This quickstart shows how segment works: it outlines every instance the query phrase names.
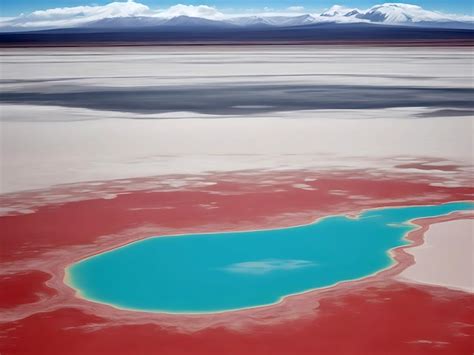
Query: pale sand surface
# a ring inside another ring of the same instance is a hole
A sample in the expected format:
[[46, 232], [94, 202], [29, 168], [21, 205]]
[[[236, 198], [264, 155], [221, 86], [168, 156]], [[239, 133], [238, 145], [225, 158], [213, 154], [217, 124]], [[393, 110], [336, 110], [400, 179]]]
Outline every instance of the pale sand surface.
[[[356, 114], [363, 116], [381, 115], [384, 119], [361, 118], [357, 119], [342, 118], [356, 113], [333, 112], [286, 112], [287, 117], [159, 120], [115, 119], [87, 120], [72, 122], [3, 122], [1, 126], [2, 169], [0, 189], [2, 193], [48, 187], [56, 184], [171, 174], [196, 174], [214, 171], [236, 171], [246, 169], [356, 169], [389, 168], [413, 158], [429, 156], [446, 159], [467, 166], [472, 165], [472, 120], [463, 118], [404, 119], [407, 110], [368, 110]], [[433, 170], [399, 169], [395, 173], [413, 173], [454, 178], [457, 173]], [[69, 114], [77, 109], [56, 108], [55, 114]], [[27, 109], [26, 114], [41, 114], [43, 107]], [[9, 112], [9, 108], [4, 106], [4, 113]]]
[[281, 83], [289, 81], [302, 83], [366, 85], [382, 85], [472, 88], [472, 48], [436, 47], [427, 48], [402, 47], [384, 48], [377, 47], [317, 46], [252, 46], [190, 47], [147, 47], [127, 48], [119, 47], [97, 48], [55, 48], [3, 49], [1, 54], [2, 60], [2, 79], [23, 81], [3, 83], [7, 88], [24, 88], [33, 89], [44, 84], [40, 82], [30, 82], [30, 80], [47, 80], [50, 89], [71, 84], [119, 86], [174, 85], [232, 82], [237, 83]]
[[439, 223], [432, 225], [426, 233], [424, 237], [425, 242], [421, 245], [417, 247], [404, 249], [415, 257], [415, 264], [403, 271], [399, 276], [401, 280], [419, 283], [445, 286], [445, 287], [473, 292], [474, 288], [473, 272], [474, 268], [474, 252], [473, 248], [474, 236], [474, 219], [467, 219]]
[[[56, 184], [173, 174], [193, 174], [214, 171], [235, 171], [245, 169], [353, 169], [390, 168], [400, 163], [395, 160], [401, 157], [406, 161], [429, 157], [445, 159], [459, 165], [472, 166], [473, 117], [422, 117], [444, 107], [406, 107], [379, 109], [300, 110], [240, 115], [206, 115], [193, 112], [175, 112], [149, 114], [66, 107], [24, 105], [20, 103], [0, 105], [0, 124], [0, 193], [46, 188]], [[343, 85], [450, 88], [470, 88], [472, 84], [472, 52], [466, 48], [378, 48], [297, 46], [283, 47], [237, 47], [126, 48], [93, 48], [11, 49], [2, 51], [0, 58], [2, 66], [0, 91], [38, 93], [89, 90], [93, 88], [136, 88], [141, 86], [226, 85], [252, 84], [293, 85]], [[450, 178], [457, 173], [445, 171], [410, 169], [398, 169], [397, 173], [437, 174]]]

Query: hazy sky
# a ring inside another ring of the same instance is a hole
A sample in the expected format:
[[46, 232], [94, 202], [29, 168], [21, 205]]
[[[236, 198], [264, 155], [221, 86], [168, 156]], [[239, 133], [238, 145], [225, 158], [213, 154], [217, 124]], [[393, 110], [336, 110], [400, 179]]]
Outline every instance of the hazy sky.
[[[299, 6], [303, 7], [307, 11], [319, 11], [336, 4], [364, 9], [389, 0], [373, 1], [375, 0], [348, 0], [344, 1], [334, 0], [207, 0], [193, 0], [189, 1], [167, 0], [140, 0], [136, 1], [146, 5], [153, 9], [158, 8], [165, 8], [178, 3], [189, 5], [205, 5], [214, 6], [223, 11], [260, 11], [266, 8], [273, 10], [283, 10], [289, 7]], [[24, 13], [28, 13], [35, 10], [59, 7], [67, 7], [83, 5], [103, 5], [112, 1], [105, 0], [6, 0], [1, 0], [1, 16], [14, 16]], [[415, 4], [430, 10], [436, 10], [453, 13], [470, 15], [473, 13], [474, 3], [472, 0], [410, 0], [405, 3]]]

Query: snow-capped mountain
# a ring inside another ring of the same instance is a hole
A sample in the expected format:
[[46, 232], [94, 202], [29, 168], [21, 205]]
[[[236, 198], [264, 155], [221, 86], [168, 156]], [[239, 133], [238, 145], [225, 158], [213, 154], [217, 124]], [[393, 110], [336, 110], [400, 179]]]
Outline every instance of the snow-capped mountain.
[[458, 21], [459, 17], [452, 16], [433, 11], [425, 10], [419, 6], [399, 3], [386, 3], [382, 5], [377, 5], [369, 9], [363, 13], [356, 14], [355, 16], [360, 19], [364, 19], [374, 23], [395, 24], [408, 24], [424, 22], [445, 22]]
[[321, 17], [329, 18], [338, 23], [353, 22], [363, 22], [379, 24], [394, 25], [429, 25], [433, 26], [446, 24], [463, 23], [467, 25], [472, 24], [473, 18], [466, 16], [460, 16], [444, 14], [439, 12], [426, 10], [419, 6], [415, 5], [400, 3], [385, 3], [380, 5], [376, 5], [366, 10], [355, 9], [347, 8], [342, 6], [336, 5], [320, 14]]
[[391, 25], [433, 27], [474, 28], [472, 16], [449, 15], [440, 12], [427, 10], [415, 5], [400, 3], [386, 3], [364, 10], [335, 5], [320, 14], [280, 14], [239, 16], [220, 12], [216, 8], [204, 5], [176, 5], [164, 10], [153, 10], [148, 7], [132, 0], [125, 2], [113, 2], [106, 5], [84, 6], [36, 11], [32, 13], [0, 21], [0, 31], [19, 31], [43, 29], [70, 28], [92, 28], [105, 29], [169, 27], [177, 29], [204, 28], [254, 28], [307, 26], [322, 23], [331, 23], [335, 24], [344, 23], [362, 23]]

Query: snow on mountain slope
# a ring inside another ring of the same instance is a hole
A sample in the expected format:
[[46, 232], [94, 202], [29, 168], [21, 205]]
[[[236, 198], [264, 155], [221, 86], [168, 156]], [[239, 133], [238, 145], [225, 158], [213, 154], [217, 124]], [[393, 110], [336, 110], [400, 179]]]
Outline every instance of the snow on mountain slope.
[[473, 18], [469, 16], [463, 16], [444, 14], [440, 12], [427, 10], [419, 6], [402, 3], [385, 3], [380, 5], [376, 5], [366, 10], [353, 9], [344, 7], [339, 5], [335, 5], [320, 14], [320, 17], [324, 17], [338, 23], [345, 22], [364, 22], [397, 25], [405, 25], [424, 24], [434, 26], [437, 24], [472, 23]]
[[350, 13], [354, 14], [359, 13], [359, 10], [357, 9], [348, 8], [343, 6], [337, 5], [332, 6], [332, 7], [320, 14], [320, 16], [325, 17], [338, 17], [345, 16]]
[[187, 28], [193, 27], [222, 28], [226, 28], [235, 27], [235, 25], [221, 21], [217, 21], [203, 18], [186, 16], [182, 15], [171, 18], [170, 19], [158, 17], [121, 17], [107, 18], [89, 23], [85, 27], [92, 28], [109, 29], [130, 28], [162, 27]]
[[120, 17], [146, 17], [154, 15], [148, 6], [132, 1], [114, 2], [101, 6], [96, 5], [92, 6], [80, 6], [39, 10], [26, 15], [22, 14], [20, 16], [8, 19], [5, 21], [0, 21], [0, 27], [8, 27], [20, 29], [55, 28], [68, 27], [75, 27], [104, 19], [108, 19]]
[[413, 5], [400, 3], [386, 3], [381, 5], [377, 5], [360, 14], [354, 15], [358, 18], [368, 20], [371, 22], [379, 22], [387, 24], [401, 24], [419, 22], [444, 22], [455, 21], [456, 19], [451, 16], [443, 14], [438, 12], [426, 10], [417, 5]]
[[179, 27], [183, 28], [190, 27], [208, 27], [225, 28], [234, 27], [233, 25], [222, 21], [213, 20], [204, 18], [196, 17], [192, 17], [183, 15], [175, 17], [166, 20], [160, 25], [171, 27]]
[[316, 18], [308, 14], [297, 16], [252, 16], [229, 18], [224, 21], [226, 22], [244, 27], [249, 26], [298, 26], [310, 24], [317, 22]]
[[245, 16], [243, 17], [237, 17], [231, 18], [224, 20], [228, 23], [233, 24], [244, 27], [251, 26], [272, 26], [274, 25], [271, 19], [267, 17], [257, 16]]
[[95, 28], [107, 29], [120, 28], [135, 28], [142, 27], [159, 26], [168, 20], [162, 18], [150, 17], [137, 16], [135, 17], [119, 17], [105, 18], [100, 20], [87, 23], [84, 27]]

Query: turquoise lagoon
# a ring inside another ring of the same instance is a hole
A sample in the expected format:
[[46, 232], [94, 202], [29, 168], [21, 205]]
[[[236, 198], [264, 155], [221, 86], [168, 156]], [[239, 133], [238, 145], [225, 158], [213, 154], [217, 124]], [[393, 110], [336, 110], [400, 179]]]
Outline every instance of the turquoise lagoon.
[[150, 238], [90, 257], [71, 265], [67, 271], [69, 285], [79, 291], [83, 298], [121, 308], [153, 312], [186, 313], [203, 313], [225, 311], [267, 305], [277, 302], [286, 296], [365, 277], [388, 267], [394, 262], [389, 254], [389, 250], [409, 243], [404, 237], [407, 232], [415, 228], [409, 221], [418, 218], [440, 216], [456, 211], [470, 210], [474, 208], [474, 203], [457, 202], [431, 206], [404, 207], [377, 209], [364, 211], [356, 218], [339, 215], [326, 217], [311, 224], [281, 229], [205, 234], [195, 234]]

